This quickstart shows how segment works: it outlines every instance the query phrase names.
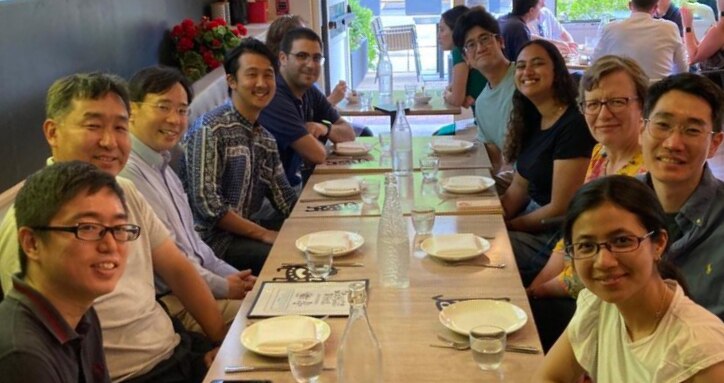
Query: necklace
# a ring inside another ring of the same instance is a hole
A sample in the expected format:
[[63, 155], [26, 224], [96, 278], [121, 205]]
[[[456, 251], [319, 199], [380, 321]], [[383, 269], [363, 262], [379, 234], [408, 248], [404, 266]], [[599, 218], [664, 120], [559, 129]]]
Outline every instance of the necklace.
[[544, 130], [551, 127], [553, 125], [557, 122], [563, 111], [566, 105], [561, 105], [548, 117], [541, 116], [541, 129]]
[[659, 323], [663, 316], [665, 311], [665, 307], [666, 299], [668, 296], [669, 289], [664, 282], [664, 291], [662, 295], [658, 310], [655, 313], [655, 319], [656, 319], [654, 327], [652, 331], [652, 333], [655, 331], [658, 326]]

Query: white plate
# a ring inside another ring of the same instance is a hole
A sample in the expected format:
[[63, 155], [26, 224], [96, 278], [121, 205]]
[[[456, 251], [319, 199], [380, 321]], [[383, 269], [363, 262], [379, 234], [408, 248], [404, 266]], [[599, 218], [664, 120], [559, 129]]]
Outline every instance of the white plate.
[[470, 249], [470, 251], [462, 252], [455, 254], [437, 254], [434, 248], [434, 236], [424, 240], [421, 244], [420, 247], [425, 253], [433, 257], [448, 261], [461, 261], [474, 258], [486, 252], [491, 248], [491, 244], [486, 239], [476, 236], [477, 245], [477, 249]]
[[[357, 187], [352, 189], [342, 190], [327, 190], [325, 187], [329, 181], [325, 181], [316, 184], [313, 186], [313, 190], [318, 193], [325, 196], [336, 197], [343, 197], [352, 196], [356, 195], [360, 193], [359, 182]], [[358, 181], [357, 178], [353, 180]]]
[[489, 300], [468, 300], [455, 303], [444, 308], [439, 314], [439, 319], [442, 324], [449, 329], [459, 334], [467, 336], [472, 328], [481, 325], [493, 325], [503, 328], [509, 334], [518, 330], [524, 326], [528, 318], [526, 313], [519, 307], [505, 301]]
[[[322, 232], [317, 232], [322, 234], [346, 236], [349, 241], [350, 247], [342, 251], [336, 251], [333, 255], [334, 257], [341, 256], [351, 253], [360, 248], [364, 243], [364, 238], [360, 234], [352, 232], [344, 231], [320, 231]], [[310, 233], [301, 237], [296, 240], [295, 245], [297, 249], [303, 252], [306, 250]]]
[[432, 141], [430, 144], [430, 146], [435, 152], [443, 154], [452, 154], [465, 152], [473, 147], [475, 143], [465, 140], [450, 139], [448, 140], [442, 140], [442, 142], [454, 142], [460, 145], [456, 147], [452, 146], [442, 145], [436, 144], [440, 142]]
[[[481, 192], [486, 190], [495, 184], [495, 182], [492, 178], [481, 176], [454, 176], [442, 180], [441, 183], [442, 188], [447, 192], [465, 194], [471, 194]], [[466, 186], [454, 185], [450, 184], [453, 179], [474, 183], [475, 185]]]
[[371, 149], [373, 145], [367, 144], [363, 144], [364, 148], [358, 147], [348, 147], [335, 145], [334, 153], [349, 156], [359, 156], [366, 155]]
[[331, 333], [330, 326], [325, 322], [316, 318], [298, 315], [289, 315], [266, 319], [255, 323], [244, 329], [241, 335], [241, 342], [244, 347], [249, 350], [262, 355], [273, 357], [287, 357], [286, 347], [270, 347], [258, 348], [258, 334], [259, 324], [264, 322], [268, 325], [278, 327], [279, 331], [284, 331], [292, 321], [311, 321], [314, 325], [316, 334], [316, 338], [323, 342], [327, 340]]

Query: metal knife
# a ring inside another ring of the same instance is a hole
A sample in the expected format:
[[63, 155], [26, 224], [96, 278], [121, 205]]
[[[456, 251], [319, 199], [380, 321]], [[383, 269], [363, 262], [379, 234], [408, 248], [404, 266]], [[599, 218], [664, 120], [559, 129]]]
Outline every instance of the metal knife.
[[[245, 372], [284, 371], [290, 371], [290, 367], [287, 365], [270, 365], [266, 366], [228, 366], [224, 367], [224, 373], [241, 373]], [[335, 367], [329, 367], [325, 366], [322, 370], [335, 370]]]
[[[333, 262], [333, 267], [364, 267], [364, 263], [346, 262]], [[282, 263], [282, 266], [292, 266], [303, 267], [308, 265], [305, 263]]]

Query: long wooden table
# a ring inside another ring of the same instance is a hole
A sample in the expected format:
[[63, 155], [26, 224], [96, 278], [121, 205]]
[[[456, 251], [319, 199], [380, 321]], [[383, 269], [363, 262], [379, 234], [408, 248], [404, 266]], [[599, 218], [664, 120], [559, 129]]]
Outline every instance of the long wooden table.
[[[389, 153], [384, 153], [380, 150], [377, 137], [358, 137], [357, 141], [376, 146], [366, 155], [354, 157], [339, 155], [332, 152], [328, 156], [326, 162], [315, 167], [315, 174], [342, 173], [378, 173], [391, 171], [392, 161]], [[452, 169], [492, 169], [492, 164], [483, 144], [476, 142], [474, 147], [464, 153], [454, 154], [441, 154], [433, 152], [430, 147], [433, 137], [412, 137], [413, 167], [416, 171], [420, 169], [419, 159], [432, 156], [439, 157], [441, 170]]]
[[[542, 361], [543, 355], [506, 352], [500, 372], [494, 373], [480, 371], [472, 359], [471, 352], [429, 347], [431, 343], [438, 343], [437, 332], [450, 332], [440, 324], [434, 297], [441, 295], [443, 299], [485, 298], [507, 298], [526, 312], [529, 318], [526, 324], [508, 338], [509, 344], [540, 346], [536, 329], [510, 246], [506, 228], [500, 215], [436, 217], [434, 230], [435, 234], [469, 232], [491, 238], [492, 248], [484, 255], [490, 262], [508, 264], [505, 269], [493, 269], [476, 266], [451, 266], [431, 259], [418, 250], [413, 251], [409, 269], [410, 287], [406, 289], [383, 288], [378, 284], [376, 246], [378, 217], [329, 218], [316, 221], [312, 226], [309, 219], [290, 218], [284, 224], [259, 277], [260, 282], [284, 275], [278, 268], [282, 262], [302, 262], [304, 256], [294, 246], [295, 240], [303, 235], [320, 230], [345, 230], [357, 232], [365, 238], [365, 244], [354, 253], [336, 260], [365, 263], [363, 268], [340, 268], [332, 280], [368, 278], [370, 282], [368, 305], [369, 319], [382, 347], [384, 382], [454, 382], [491, 381], [528, 382], [531, 374]], [[204, 381], [209, 383], [214, 379], [270, 379], [276, 382], [294, 382], [290, 372], [250, 372], [239, 374], [224, 374], [224, 366], [253, 365], [284, 365], [287, 360], [261, 357], [244, 349], [240, 342], [241, 331], [252, 322], [246, 316], [259, 289], [259, 284], [248, 295]], [[346, 318], [328, 318], [332, 333], [326, 344], [325, 366], [336, 367], [336, 352], [346, 322]], [[336, 382], [336, 371], [323, 371], [321, 382]], [[415, 239], [408, 219], [408, 232], [413, 243]]]
[[[354, 176], [347, 174], [313, 174], [309, 179], [299, 198], [290, 216], [294, 218], [360, 216], [379, 216], [384, 199], [384, 173], [377, 173]], [[440, 181], [448, 177], [466, 175], [473, 175], [491, 177], [490, 171], [486, 169], [459, 169], [438, 171], [437, 181], [424, 181], [421, 172], [413, 172], [411, 177], [397, 177], [401, 204], [404, 214], [409, 214], [414, 204], [423, 204], [435, 207], [437, 215], [502, 214], [503, 210], [495, 186], [475, 194], [456, 194], [445, 191], [440, 185]], [[363, 204], [359, 195], [348, 197], [331, 197], [322, 195], [313, 190], [315, 184], [336, 179], [354, 177], [361, 180], [375, 180], [380, 182], [380, 196], [377, 204], [369, 205]], [[482, 201], [486, 206], [479, 208], [459, 208], [457, 203], [469, 201]]]

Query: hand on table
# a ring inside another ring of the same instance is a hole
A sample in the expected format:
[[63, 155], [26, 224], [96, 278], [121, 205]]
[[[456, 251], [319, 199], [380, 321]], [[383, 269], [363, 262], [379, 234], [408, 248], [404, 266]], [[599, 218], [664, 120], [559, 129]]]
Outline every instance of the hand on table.
[[242, 299], [246, 296], [247, 292], [252, 289], [256, 281], [256, 277], [251, 274], [251, 270], [247, 269], [239, 272], [235, 274], [230, 275], [226, 277], [229, 283], [229, 288], [228, 299]]
[[310, 135], [311, 135], [316, 138], [318, 138], [327, 134], [328, 130], [327, 126], [321, 123], [315, 122], [307, 122], [306, 124], [305, 122], [305, 127]]

